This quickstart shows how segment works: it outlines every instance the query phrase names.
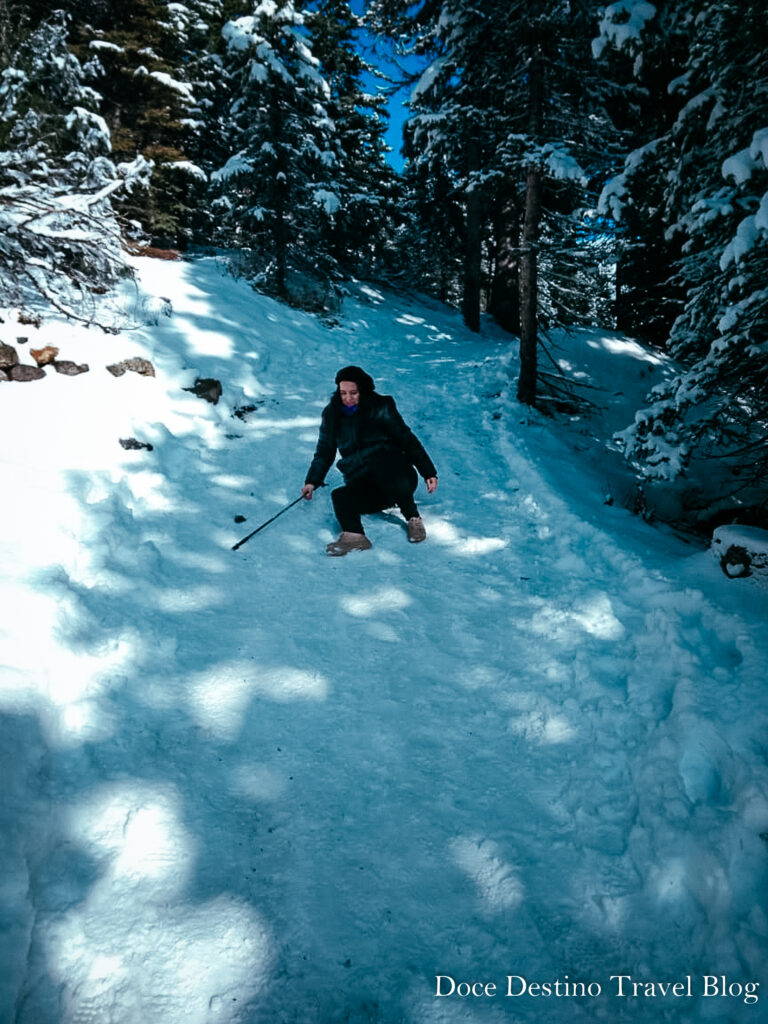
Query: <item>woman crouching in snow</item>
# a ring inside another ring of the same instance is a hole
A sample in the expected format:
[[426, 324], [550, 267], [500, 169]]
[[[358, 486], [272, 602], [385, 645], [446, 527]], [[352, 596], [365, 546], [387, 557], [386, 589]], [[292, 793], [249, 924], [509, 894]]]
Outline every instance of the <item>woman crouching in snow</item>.
[[376, 393], [373, 379], [358, 366], [346, 366], [335, 377], [337, 388], [323, 412], [316, 450], [302, 489], [303, 498], [310, 500], [316, 487], [321, 486], [338, 450], [342, 457], [337, 465], [346, 483], [331, 493], [335, 513], [341, 527], [339, 538], [326, 547], [327, 555], [342, 556], [353, 550], [365, 550], [372, 546], [362, 527], [361, 514], [377, 512], [394, 505], [399, 507], [406, 521], [409, 542], [419, 542], [426, 539], [426, 531], [414, 500], [418, 480], [416, 469], [425, 480], [428, 493], [433, 493], [439, 484], [436, 469], [421, 443], [406, 424], [397, 409], [393, 397]]

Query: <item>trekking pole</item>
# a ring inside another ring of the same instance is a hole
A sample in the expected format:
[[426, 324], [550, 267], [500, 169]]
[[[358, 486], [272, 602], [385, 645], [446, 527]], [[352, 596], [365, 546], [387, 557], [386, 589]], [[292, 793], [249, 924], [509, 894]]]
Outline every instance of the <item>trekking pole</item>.
[[[294, 506], [304, 499], [303, 494], [298, 497], [280, 510], [274, 515], [242, 539], [232, 547], [233, 551], [238, 549], [256, 534], [262, 530], [280, 516]], [[324, 487], [324, 484], [319, 485]]]

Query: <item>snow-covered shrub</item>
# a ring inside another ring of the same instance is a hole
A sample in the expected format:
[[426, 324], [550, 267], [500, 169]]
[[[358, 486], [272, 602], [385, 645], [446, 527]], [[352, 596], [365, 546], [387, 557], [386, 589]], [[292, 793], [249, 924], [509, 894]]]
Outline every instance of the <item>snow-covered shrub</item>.
[[731, 579], [751, 577], [768, 586], [768, 531], [754, 527], [734, 525], [718, 527], [714, 532], [710, 550], [719, 563], [725, 574]]

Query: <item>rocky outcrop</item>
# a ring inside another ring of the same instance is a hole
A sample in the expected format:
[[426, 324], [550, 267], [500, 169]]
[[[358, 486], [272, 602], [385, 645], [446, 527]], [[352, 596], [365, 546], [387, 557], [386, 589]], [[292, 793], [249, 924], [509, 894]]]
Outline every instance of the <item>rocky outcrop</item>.
[[[70, 360], [57, 360], [59, 349], [54, 346], [46, 346], [40, 349], [31, 349], [30, 353], [36, 362], [36, 366], [20, 364], [18, 351], [12, 346], [0, 342], [0, 381], [10, 381], [25, 382], [40, 379], [46, 375], [42, 367], [51, 366], [59, 373], [68, 376], [75, 376], [89, 371], [89, 366], [85, 364], [78, 364]], [[16, 339], [21, 342], [27, 339]]]
[[113, 376], [118, 377], [129, 371], [145, 376], [155, 377], [155, 370], [153, 365], [149, 360], [139, 357], [133, 357], [105, 367]]
[[41, 349], [30, 349], [30, 353], [39, 367], [49, 365], [54, 362], [59, 352], [59, 348], [52, 346], [46, 346]]
[[44, 369], [36, 366], [17, 364], [6, 371], [9, 380], [19, 382], [27, 382], [37, 380], [46, 376]]
[[119, 438], [119, 443], [124, 450], [144, 450], [153, 451], [153, 446], [149, 443], [140, 441], [135, 438]]
[[221, 382], [216, 379], [210, 378], [198, 378], [195, 382], [194, 386], [182, 389], [213, 404], [217, 404], [222, 394], [222, 387]]
[[0, 369], [6, 370], [18, 364], [19, 358], [15, 348], [4, 343], [0, 343]]
[[77, 364], [72, 361], [66, 360], [54, 360], [53, 365], [58, 373], [69, 376], [75, 376], [89, 371], [89, 364]]

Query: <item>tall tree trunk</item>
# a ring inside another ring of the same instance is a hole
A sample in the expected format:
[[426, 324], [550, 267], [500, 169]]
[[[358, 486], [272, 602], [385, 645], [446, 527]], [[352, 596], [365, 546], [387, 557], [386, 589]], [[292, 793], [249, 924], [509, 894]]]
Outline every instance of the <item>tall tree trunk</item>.
[[464, 264], [464, 284], [462, 300], [462, 313], [465, 325], [472, 331], [479, 332], [480, 325], [481, 275], [482, 238], [482, 198], [477, 188], [473, 186], [473, 172], [479, 168], [479, 146], [476, 139], [470, 139], [468, 145], [469, 188], [466, 194], [465, 253]]
[[[542, 188], [543, 170], [536, 161], [527, 166], [525, 208], [522, 238], [522, 248], [520, 266], [520, 370], [517, 393], [518, 400], [524, 404], [535, 405], [537, 385], [537, 355], [538, 333], [537, 303], [538, 289], [537, 258], [537, 245], [542, 208]], [[535, 41], [529, 67], [529, 133], [533, 141], [539, 141], [542, 129], [544, 89], [544, 73], [539, 44]]]
[[273, 224], [273, 240], [275, 267], [275, 286], [278, 296], [282, 299], [287, 298], [287, 257], [289, 236], [288, 213], [288, 177], [286, 170], [283, 106], [283, 100], [280, 87], [272, 89], [270, 97], [270, 112], [269, 116], [271, 137], [270, 141], [277, 155], [274, 167], [274, 180], [272, 184]]
[[520, 241], [519, 209], [515, 199], [514, 187], [511, 181], [507, 183], [507, 194], [502, 198], [495, 222], [494, 232], [496, 255], [488, 309], [498, 324], [506, 330], [516, 335], [520, 333], [519, 249]]
[[517, 392], [517, 399], [524, 404], [535, 405], [537, 385], [537, 355], [538, 333], [537, 303], [538, 287], [536, 246], [541, 215], [542, 171], [539, 164], [530, 164], [527, 171], [525, 216], [524, 220], [520, 266], [520, 369]]
[[287, 296], [287, 259], [288, 239], [287, 206], [286, 200], [287, 182], [284, 173], [280, 173], [275, 184], [275, 218], [274, 235], [275, 257], [275, 284], [278, 295], [284, 300]]

